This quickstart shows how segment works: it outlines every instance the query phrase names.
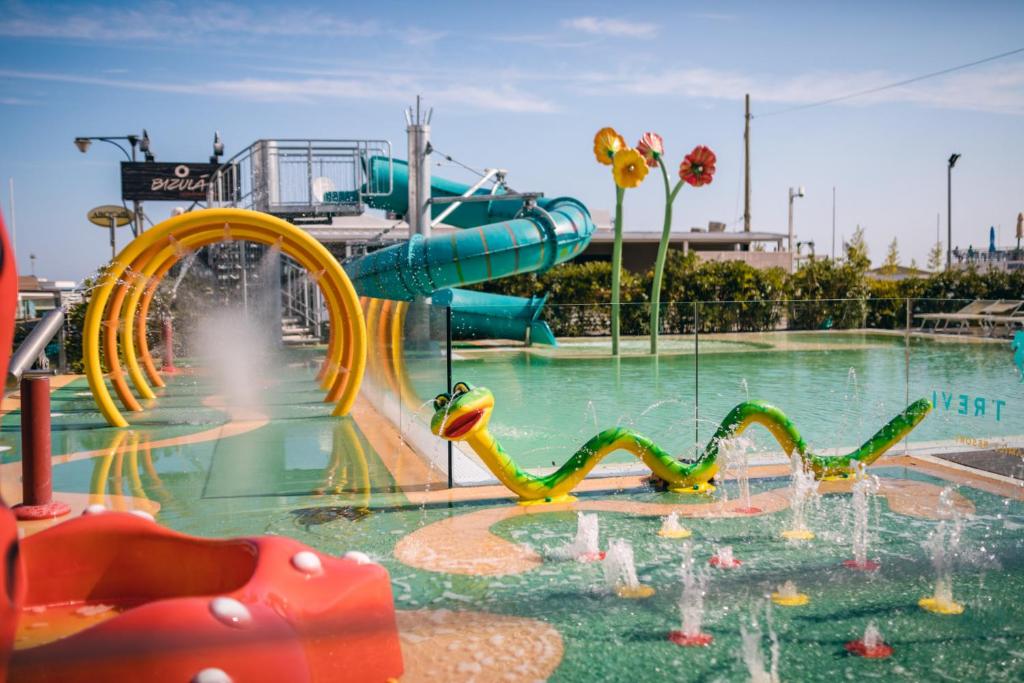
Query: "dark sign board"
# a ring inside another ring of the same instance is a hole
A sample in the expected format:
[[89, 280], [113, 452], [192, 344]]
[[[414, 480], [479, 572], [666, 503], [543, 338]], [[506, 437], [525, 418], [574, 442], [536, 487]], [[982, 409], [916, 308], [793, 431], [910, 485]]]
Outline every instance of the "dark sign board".
[[210, 177], [217, 168], [217, 164], [203, 163], [121, 162], [122, 199], [127, 200], [147, 200], [186, 201], [206, 200]]

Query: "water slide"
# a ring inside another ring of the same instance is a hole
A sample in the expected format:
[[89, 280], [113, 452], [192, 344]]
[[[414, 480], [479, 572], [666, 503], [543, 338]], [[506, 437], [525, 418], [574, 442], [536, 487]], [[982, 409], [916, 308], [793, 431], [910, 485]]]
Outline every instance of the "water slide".
[[[492, 195], [482, 188], [474, 194], [495, 197], [492, 201], [463, 203], [445, 218], [444, 223], [464, 230], [427, 237], [416, 235], [404, 243], [376, 251], [345, 263], [345, 270], [361, 296], [408, 301], [421, 297], [432, 297], [437, 304], [453, 306], [453, 327], [465, 338], [507, 338], [554, 344], [554, 336], [546, 324], [538, 319], [544, 298], [523, 299], [452, 288], [523, 273], [542, 272], [583, 252], [596, 228], [585, 205], [572, 197], [538, 198], [534, 209], [524, 209], [522, 199], [502, 199], [503, 189]], [[393, 159], [393, 177], [391, 194], [366, 198], [370, 206], [403, 215], [408, 211], [408, 163]], [[431, 197], [459, 197], [471, 189], [468, 185], [432, 176]], [[387, 186], [388, 158], [371, 157], [369, 172], [379, 186]], [[447, 204], [433, 204], [432, 213], [435, 217], [447, 208]]]

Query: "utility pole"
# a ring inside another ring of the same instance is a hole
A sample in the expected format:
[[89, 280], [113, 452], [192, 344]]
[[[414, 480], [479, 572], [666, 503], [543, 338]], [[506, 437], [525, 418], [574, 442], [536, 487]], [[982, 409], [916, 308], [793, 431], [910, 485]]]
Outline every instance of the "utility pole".
[[751, 232], [750, 193], [750, 122], [751, 118], [750, 109], [750, 97], [747, 93], [745, 96], [744, 137], [744, 212], [743, 216], [744, 222], [744, 232]]

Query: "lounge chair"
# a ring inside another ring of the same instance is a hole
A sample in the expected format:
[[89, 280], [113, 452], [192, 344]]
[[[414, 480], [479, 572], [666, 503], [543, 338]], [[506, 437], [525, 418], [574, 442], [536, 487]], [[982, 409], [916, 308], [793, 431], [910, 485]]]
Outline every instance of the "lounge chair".
[[933, 332], [948, 330], [951, 322], [957, 323], [956, 331], [962, 331], [965, 322], [969, 328], [971, 320], [975, 319], [974, 316], [981, 314], [990, 306], [1000, 302], [994, 300], [975, 300], [954, 313], [937, 313], [915, 314], [915, 318], [921, 319], [919, 331], [926, 332], [926, 322], [933, 321]]

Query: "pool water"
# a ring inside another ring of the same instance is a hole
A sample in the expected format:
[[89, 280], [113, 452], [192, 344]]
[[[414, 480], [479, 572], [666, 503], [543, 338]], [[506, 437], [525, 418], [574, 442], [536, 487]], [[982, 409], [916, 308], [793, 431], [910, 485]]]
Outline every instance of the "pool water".
[[[1003, 440], [1024, 436], [1024, 390], [1013, 365], [1009, 344], [940, 341], [921, 337], [851, 332], [720, 335], [701, 341], [697, 354], [692, 339], [668, 344], [678, 351], [654, 357], [639, 352], [612, 359], [610, 355], [591, 352], [600, 342], [568, 340], [557, 350], [531, 349], [480, 352], [462, 348], [454, 365], [454, 379], [491, 389], [497, 399], [490, 429], [522, 467], [543, 468], [561, 464], [584, 442], [603, 428], [619, 425], [630, 426], [676, 454], [691, 455], [704, 446], [730, 408], [746, 399], [763, 399], [781, 408], [794, 422], [813, 450], [854, 449], [916, 398], [934, 399], [937, 407], [911, 435], [910, 444], [971, 438]], [[755, 429], [759, 449], [780, 450], [764, 431]], [[606, 462], [629, 462], [630, 455], [611, 456]]]

